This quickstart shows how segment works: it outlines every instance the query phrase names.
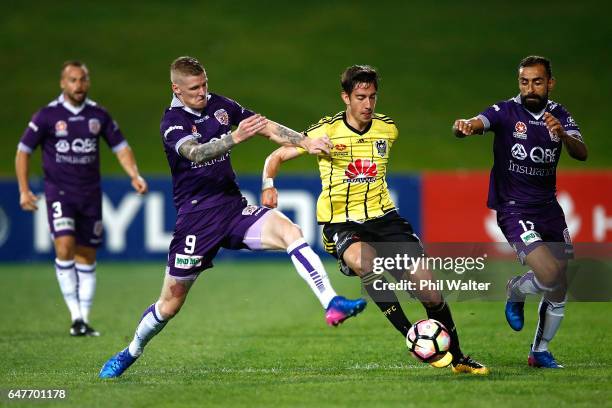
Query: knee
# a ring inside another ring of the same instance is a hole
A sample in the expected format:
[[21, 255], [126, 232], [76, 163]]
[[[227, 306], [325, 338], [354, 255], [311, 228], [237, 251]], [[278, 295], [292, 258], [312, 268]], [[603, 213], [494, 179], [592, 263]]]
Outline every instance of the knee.
[[373, 271], [373, 257], [363, 256], [361, 253], [345, 253], [343, 257], [345, 264], [359, 276], [362, 277]]
[[559, 286], [564, 281], [565, 275], [566, 267], [565, 263], [560, 262], [555, 259], [543, 266], [542, 274], [544, 279], [542, 283], [548, 286]]
[[74, 251], [72, 247], [71, 249], [71, 246], [65, 244], [61, 244], [56, 246], [56, 255], [58, 259], [63, 260], [70, 260], [74, 259]]
[[281, 238], [286, 246], [287, 247], [297, 240], [304, 237], [303, 236], [301, 229], [298, 225], [286, 219], [285, 225], [283, 225]]
[[172, 319], [180, 310], [185, 300], [174, 298], [170, 300], [164, 300], [160, 299], [158, 303], [159, 310], [162, 319], [167, 320]]

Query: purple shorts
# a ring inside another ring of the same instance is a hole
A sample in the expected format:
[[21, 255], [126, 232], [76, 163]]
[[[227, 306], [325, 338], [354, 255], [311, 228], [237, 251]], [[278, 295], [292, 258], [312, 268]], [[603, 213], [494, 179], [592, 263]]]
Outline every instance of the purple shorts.
[[195, 280], [200, 272], [213, 266], [212, 260], [216, 255], [220, 248], [235, 249], [249, 249], [254, 250], [261, 249], [261, 227], [269, 211], [268, 208], [250, 205], [248, 206], [244, 198], [235, 202], [206, 209], [196, 212], [179, 215], [177, 219], [174, 232], [169, 251], [166, 272], [177, 279]]
[[96, 248], [100, 246], [103, 240], [102, 206], [101, 201], [101, 194], [95, 194], [91, 196], [79, 196], [79, 197], [59, 195], [54, 195], [46, 194], [46, 202], [48, 221], [52, 239], [62, 236], [69, 235], [75, 236], [77, 245], [92, 247]]
[[513, 209], [501, 210], [497, 212], [497, 222], [507, 240], [514, 248], [520, 261], [523, 265], [527, 255], [540, 245], [546, 245], [557, 259], [565, 260], [573, 258], [574, 250], [566, 223], [563, 211], [557, 201], [548, 205], [532, 209]]

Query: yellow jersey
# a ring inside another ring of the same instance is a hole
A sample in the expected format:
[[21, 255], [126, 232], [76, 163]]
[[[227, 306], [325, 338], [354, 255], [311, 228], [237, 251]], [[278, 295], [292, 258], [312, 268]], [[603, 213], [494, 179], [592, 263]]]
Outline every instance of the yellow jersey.
[[369, 125], [361, 132], [351, 127], [347, 121], [345, 112], [341, 112], [331, 117], [325, 117], [305, 131], [306, 135], [312, 138], [319, 138], [327, 135], [333, 145], [329, 156], [319, 156], [318, 162], [322, 184], [322, 191], [317, 202], [317, 221], [321, 224], [355, 221], [361, 222], [381, 216], [396, 208], [390, 196], [386, 180], [386, 174], [391, 146], [398, 137], [398, 131], [393, 121], [387, 116], [380, 114], [374, 114]]

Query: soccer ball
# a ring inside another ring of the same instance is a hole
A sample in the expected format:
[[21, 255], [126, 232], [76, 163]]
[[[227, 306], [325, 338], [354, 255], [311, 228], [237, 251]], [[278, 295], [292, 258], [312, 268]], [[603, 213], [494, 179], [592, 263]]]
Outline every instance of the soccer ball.
[[449, 349], [451, 341], [448, 331], [443, 324], [436, 320], [432, 319], [427, 319], [418, 321], [410, 328], [406, 337], [406, 343], [412, 355], [420, 361], [428, 363], [432, 363], [442, 358]]

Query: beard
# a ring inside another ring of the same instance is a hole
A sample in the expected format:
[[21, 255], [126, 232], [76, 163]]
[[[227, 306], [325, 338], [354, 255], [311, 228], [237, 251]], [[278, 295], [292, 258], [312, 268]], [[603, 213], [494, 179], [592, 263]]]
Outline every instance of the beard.
[[533, 95], [521, 95], [520, 97], [522, 105], [528, 110], [535, 113], [542, 111], [545, 107], [548, 101], [548, 94], [541, 96], [531, 94]]

